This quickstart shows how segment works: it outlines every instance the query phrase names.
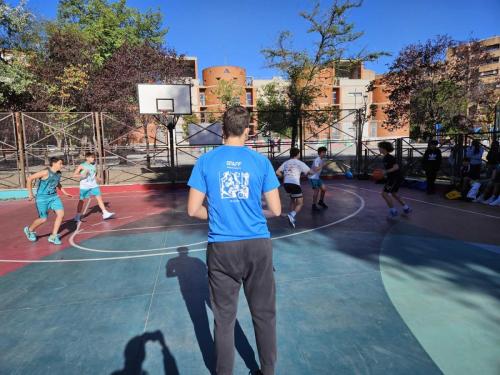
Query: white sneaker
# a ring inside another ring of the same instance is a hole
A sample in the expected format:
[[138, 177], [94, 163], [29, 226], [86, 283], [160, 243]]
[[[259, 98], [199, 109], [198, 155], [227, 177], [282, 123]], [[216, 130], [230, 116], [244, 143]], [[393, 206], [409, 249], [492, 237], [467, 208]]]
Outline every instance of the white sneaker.
[[289, 213], [288, 215], [287, 213], [287, 216], [290, 226], [292, 226], [294, 229], [296, 225], [296, 221], [294, 217], [294, 216]]
[[77, 223], [81, 221], [81, 214], [77, 214], [74, 218], [74, 221], [77, 222]]
[[488, 205], [489, 205], [495, 201], [495, 197], [493, 196], [492, 196], [487, 200], [483, 200], [481, 203]]
[[108, 219], [114, 216], [116, 214], [111, 212], [105, 211], [107, 212], [104, 212], [102, 216], [103, 217], [103, 221], [104, 220]]
[[497, 198], [497, 199], [493, 201], [488, 205], [493, 206], [500, 206], [500, 196], [498, 197]]
[[472, 201], [475, 203], [484, 203], [485, 201], [483, 195], [481, 195]]

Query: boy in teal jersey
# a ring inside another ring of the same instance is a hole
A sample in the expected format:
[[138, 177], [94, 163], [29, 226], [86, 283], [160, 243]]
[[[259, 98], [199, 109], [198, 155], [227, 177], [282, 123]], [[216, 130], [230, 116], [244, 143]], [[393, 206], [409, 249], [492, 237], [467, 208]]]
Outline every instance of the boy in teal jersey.
[[93, 196], [95, 197], [102, 212], [102, 216], [104, 220], [111, 218], [114, 214], [114, 213], [107, 211], [102, 198], [98, 183], [101, 180], [97, 176], [97, 172], [95, 164], [95, 154], [91, 152], [87, 152], [85, 156], [85, 162], [78, 166], [75, 171], [73, 177], [80, 179], [80, 199], [77, 208], [77, 213], [74, 219], [78, 223], [81, 219], [81, 214], [83, 206], [85, 200]]
[[37, 238], [35, 232], [36, 228], [44, 224], [47, 220], [49, 210], [55, 211], [56, 215], [56, 219], [54, 223], [52, 234], [49, 236], [48, 241], [53, 244], [60, 245], [61, 241], [59, 237], [58, 232], [64, 216], [64, 210], [62, 202], [57, 193], [58, 187], [65, 196], [72, 197], [62, 187], [60, 183], [61, 175], [61, 170], [63, 166], [63, 160], [57, 156], [50, 159], [50, 167], [27, 177], [27, 185], [29, 200], [33, 201], [32, 181], [39, 180], [36, 192], [36, 198], [35, 200], [39, 218], [35, 219], [31, 225], [24, 228], [24, 232], [29, 241], [35, 242]]

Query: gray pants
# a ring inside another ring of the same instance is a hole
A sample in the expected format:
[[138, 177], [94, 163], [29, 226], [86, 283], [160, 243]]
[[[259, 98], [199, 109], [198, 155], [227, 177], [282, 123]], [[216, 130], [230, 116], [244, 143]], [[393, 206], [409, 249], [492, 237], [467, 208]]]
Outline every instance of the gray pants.
[[273, 375], [277, 356], [276, 341], [276, 293], [273, 269], [272, 246], [270, 239], [252, 239], [239, 241], [208, 243], [207, 259], [210, 296], [215, 323], [214, 336], [216, 352], [216, 370], [218, 375], [229, 375], [233, 374], [235, 345], [234, 341], [234, 332], [237, 310], [239, 291], [242, 283], [252, 317], [261, 367], [263, 375]]

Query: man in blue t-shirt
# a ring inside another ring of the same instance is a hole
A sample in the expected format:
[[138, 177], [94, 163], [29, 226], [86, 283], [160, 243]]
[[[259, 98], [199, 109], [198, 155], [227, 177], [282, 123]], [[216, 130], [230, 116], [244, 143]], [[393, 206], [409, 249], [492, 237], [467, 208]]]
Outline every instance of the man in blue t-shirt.
[[[190, 189], [188, 203], [188, 215], [209, 221], [207, 260], [210, 297], [215, 321], [216, 370], [218, 375], [232, 374], [234, 363], [234, 334], [239, 290], [242, 284], [252, 314], [262, 374], [273, 375], [276, 359], [276, 327], [275, 286], [270, 235], [262, 208], [262, 194], [264, 194], [268, 208], [274, 216], [281, 215], [281, 206], [278, 189], [279, 184], [270, 161], [258, 153], [247, 148], [245, 144], [249, 131], [249, 115], [245, 108], [238, 106], [227, 110], [223, 118], [224, 145], [200, 157], [195, 165], [188, 183]], [[208, 207], [203, 205], [206, 196]]]

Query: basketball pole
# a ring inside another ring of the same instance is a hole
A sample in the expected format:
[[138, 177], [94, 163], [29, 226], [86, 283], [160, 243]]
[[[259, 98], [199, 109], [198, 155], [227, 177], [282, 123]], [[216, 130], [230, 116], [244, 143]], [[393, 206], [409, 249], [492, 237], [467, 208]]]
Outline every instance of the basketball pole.
[[167, 126], [169, 133], [169, 142], [170, 154], [171, 168], [172, 166], [171, 173], [171, 181], [173, 185], [176, 181], [176, 177], [175, 154], [175, 143], [174, 139], [175, 133], [174, 131], [179, 118], [179, 115], [171, 115], [171, 119], [167, 115]]

